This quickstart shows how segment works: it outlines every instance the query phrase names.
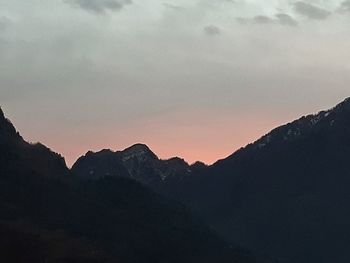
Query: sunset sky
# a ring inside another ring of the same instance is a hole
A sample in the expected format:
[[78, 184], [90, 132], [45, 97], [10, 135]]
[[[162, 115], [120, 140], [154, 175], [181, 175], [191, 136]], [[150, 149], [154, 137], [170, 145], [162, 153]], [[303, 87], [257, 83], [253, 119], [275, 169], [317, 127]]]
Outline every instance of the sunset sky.
[[230, 154], [238, 148], [256, 139], [276, 126], [303, 115], [331, 107], [350, 95], [350, 1], [314, 0], [302, 1], [278, 0], [101, 0], [0, 0], [0, 105], [24, 137], [31, 142], [39, 141], [65, 156], [69, 165], [87, 151], [108, 148], [120, 150], [136, 143], [146, 143], [161, 159], [179, 155], [191, 163], [197, 160], [211, 163]]

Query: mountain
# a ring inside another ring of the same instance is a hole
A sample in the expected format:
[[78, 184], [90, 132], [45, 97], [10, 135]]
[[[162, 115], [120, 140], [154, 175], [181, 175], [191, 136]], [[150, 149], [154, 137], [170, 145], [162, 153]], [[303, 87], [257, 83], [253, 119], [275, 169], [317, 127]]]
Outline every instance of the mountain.
[[[190, 166], [178, 158], [165, 161], [159, 159], [146, 145], [136, 145], [124, 151], [119, 152], [103, 151], [99, 153], [90, 153], [79, 159], [72, 169], [83, 178], [92, 178], [94, 173], [103, 176], [112, 174], [134, 179], [162, 194], [185, 203], [195, 211], [214, 229], [233, 242], [258, 252], [271, 254], [287, 262], [308, 263], [312, 262], [325, 263], [331, 262], [346, 263], [350, 257], [350, 205], [350, 121], [350, 99], [346, 99], [332, 109], [306, 116], [275, 129], [258, 140], [237, 151], [230, 156], [209, 166], [199, 163]], [[108, 161], [100, 157], [105, 154]]]
[[24, 141], [11, 122], [5, 117], [3, 112], [0, 107], [0, 170], [2, 175], [9, 172], [13, 172], [13, 173], [22, 171], [36, 173], [42, 175], [50, 176], [54, 177], [67, 175], [69, 172], [64, 159], [61, 155], [53, 152], [45, 146], [39, 143], [31, 144]]
[[[255, 258], [252, 254], [241, 249], [236, 249], [231, 243], [224, 240], [207, 227], [183, 205], [155, 193], [134, 180], [125, 177], [108, 175], [92, 180], [83, 180], [72, 173], [66, 166], [63, 158], [41, 144], [30, 144], [24, 141], [11, 123], [1, 112], [0, 117], [0, 165], [1, 169], [0, 184], [0, 261], [11, 263], [47, 262], [51, 263], [86, 262], [119, 262], [128, 263], [151, 262], [158, 263], [199, 262], [235, 262], [239, 263], [272, 262], [266, 257]], [[139, 145], [123, 152], [120, 156], [125, 167], [121, 172], [128, 172], [131, 164], [151, 159], [157, 160], [145, 147]], [[109, 151], [100, 152], [103, 157], [107, 156], [103, 161], [108, 162]]]
[[178, 186], [171, 189], [173, 195], [182, 200], [198, 211], [207, 222], [224, 236], [248, 248], [273, 254], [279, 258], [292, 260], [293, 262], [306, 263], [312, 262], [325, 263], [333, 262], [342, 263], [348, 262], [350, 257], [350, 144], [350, 98], [331, 109], [303, 117], [297, 120], [275, 129], [255, 142], [239, 150], [227, 158], [219, 161], [202, 172], [201, 176], [189, 177]]
[[185, 177], [191, 175], [191, 166], [182, 159], [177, 157], [166, 160], [160, 160], [145, 144], [136, 144], [122, 151], [114, 152], [110, 150], [103, 150], [97, 153], [89, 152], [86, 155], [79, 158], [72, 168], [72, 172], [78, 176], [85, 179], [95, 179], [107, 176], [119, 176], [133, 179], [154, 189], [155, 190], [162, 188], [164, 184], [169, 184], [175, 181], [180, 181]]

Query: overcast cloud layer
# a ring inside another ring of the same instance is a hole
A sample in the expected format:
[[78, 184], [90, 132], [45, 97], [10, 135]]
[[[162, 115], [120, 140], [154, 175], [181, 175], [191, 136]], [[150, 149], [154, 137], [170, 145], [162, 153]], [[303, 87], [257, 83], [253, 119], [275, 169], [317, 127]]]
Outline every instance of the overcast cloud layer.
[[95, 13], [103, 13], [103, 14], [107, 11], [117, 11], [121, 9], [126, 5], [130, 4], [133, 2], [130, 0], [64, 0], [64, 2], [72, 5], [73, 6], [79, 7], [88, 11]]
[[33, 141], [42, 141], [68, 157], [70, 162], [87, 150], [105, 147], [119, 149], [136, 142], [148, 142], [163, 158], [178, 154], [190, 161], [200, 159], [209, 162], [224, 156], [277, 125], [303, 114], [329, 107], [350, 94], [349, 54], [350, 42], [350, 2], [317, 0], [303, 1], [277, 0], [264, 1], [244, 0], [66, 0], [0, 0], [0, 104], [26, 137]]

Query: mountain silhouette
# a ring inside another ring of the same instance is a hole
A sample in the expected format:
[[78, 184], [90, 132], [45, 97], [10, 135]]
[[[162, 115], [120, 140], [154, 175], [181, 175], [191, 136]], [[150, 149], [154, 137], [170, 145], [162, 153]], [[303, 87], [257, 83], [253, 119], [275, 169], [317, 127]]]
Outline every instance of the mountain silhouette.
[[[1, 111], [0, 118], [0, 256], [1, 262], [14, 263], [47, 262], [51, 263], [86, 262], [120, 262], [127, 263], [150, 262], [154, 263], [203, 262], [237, 262], [241, 263], [272, 262], [269, 258], [263, 257], [257, 258], [245, 250], [237, 248], [217, 235], [214, 231], [206, 226], [183, 205], [162, 196], [143, 186], [134, 180], [122, 176], [104, 175], [93, 180], [87, 180], [72, 173], [66, 166], [63, 158], [43, 145], [27, 143]], [[146, 146], [137, 145], [117, 154], [124, 166], [112, 166], [122, 173], [129, 173], [134, 167], [134, 163], [141, 164], [147, 160], [158, 161]], [[97, 154], [102, 158], [102, 163], [114, 158], [115, 153], [103, 151]], [[171, 161], [177, 164], [179, 160]]]
[[36, 173], [40, 175], [49, 175], [53, 177], [57, 176], [60, 177], [68, 174], [69, 172], [64, 159], [61, 155], [53, 152], [48, 148], [40, 143], [31, 144], [25, 141], [16, 130], [12, 123], [4, 115], [3, 111], [0, 108], [0, 168], [1, 174], [12, 172], [15, 173], [19, 171]]
[[350, 255], [350, 205], [350, 98], [333, 108], [314, 115], [309, 115], [275, 129], [255, 142], [237, 151], [227, 158], [220, 160], [201, 173], [201, 176], [191, 177], [180, 185], [172, 188], [173, 194], [201, 213], [202, 217], [215, 229], [228, 238], [248, 248], [272, 254], [280, 258], [302, 263], [316, 262], [321, 263], [335, 262], [340, 263], [348, 262]]
[[97, 153], [89, 152], [86, 155], [79, 158], [72, 168], [72, 172], [83, 179], [95, 179], [107, 176], [120, 176], [129, 178], [151, 187], [154, 190], [159, 190], [166, 184], [170, 184], [174, 182], [180, 181], [185, 177], [191, 175], [191, 166], [182, 159], [177, 157], [166, 160], [161, 160], [145, 144], [136, 144], [122, 151], [114, 152], [110, 150], [103, 150]]
[[350, 99], [346, 99], [334, 108], [303, 117], [273, 130], [258, 140], [235, 152], [230, 156], [209, 166], [199, 163], [190, 166], [180, 159], [162, 161], [145, 145], [136, 145], [127, 150], [127, 161], [123, 160], [123, 152], [108, 152], [110, 162], [100, 163], [99, 153], [85, 155], [74, 165], [73, 171], [83, 177], [88, 178], [90, 169], [102, 176], [113, 173], [113, 167], [117, 166], [120, 170], [115, 175], [120, 175], [135, 179], [162, 194], [185, 203], [198, 213], [209, 225], [223, 236], [236, 243], [260, 253], [268, 253], [288, 262], [308, 263], [312, 262], [325, 263], [333, 262], [346, 263], [350, 257], [350, 189]]

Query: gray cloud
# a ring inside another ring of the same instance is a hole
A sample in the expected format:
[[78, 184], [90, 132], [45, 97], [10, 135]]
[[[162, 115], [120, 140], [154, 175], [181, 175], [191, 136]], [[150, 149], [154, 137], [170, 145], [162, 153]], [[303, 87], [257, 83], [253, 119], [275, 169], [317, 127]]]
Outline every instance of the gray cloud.
[[268, 24], [275, 24], [291, 26], [296, 26], [299, 24], [298, 23], [294, 18], [287, 14], [281, 13], [279, 13], [275, 15], [275, 18], [270, 17], [262, 15], [256, 16], [252, 18], [240, 18], [236, 19], [242, 24], [252, 24], [250, 23], [257, 24], [263, 24], [261, 25]]
[[208, 25], [210, 26], [206, 26], [204, 29], [204, 32], [208, 35], [213, 36], [221, 34], [221, 29], [218, 27], [214, 25]]
[[79, 7], [86, 10], [90, 12], [101, 14], [105, 13], [107, 11], [117, 11], [123, 8], [124, 6], [132, 3], [132, 0], [64, 0], [64, 2], [65, 2], [72, 5], [76, 7]]
[[170, 9], [177, 10], [178, 11], [184, 9], [180, 6], [168, 3], [163, 3], [163, 6]]
[[350, 0], [345, 0], [347, 1], [342, 2], [338, 10], [341, 13], [346, 13], [350, 12]]
[[284, 25], [293, 26], [297, 26], [298, 24], [298, 23], [294, 18], [287, 14], [281, 13], [275, 15], [277, 20], [278, 20], [279, 24]]
[[272, 19], [269, 17], [261, 15], [257, 16], [256, 15], [253, 19], [254, 22], [258, 24], [269, 24], [274, 22], [273, 19]]
[[[333, 8], [346, 0], [329, 3], [324, 0], [237, 1], [234, 5], [224, 0], [172, 0], [150, 1], [134, 0], [135, 6], [125, 5], [120, 11], [105, 7], [85, 9], [72, 0], [46, 1], [20, 1], [0, 0], [0, 10], [10, 21], [3, 19], [4, 30], [0, 30], [0, 104], [29, 141], [41, 141], [67, 156], [71, 162], [84, 152], [109, 147], [123, 148], [137, 141], [149, 143], [155, 149], [171, 148], [174, 154], [182, 155], [181, 149], [193, 149], [193, 155], [221, 153], [226, 146], [229, 153], [233, 144], [239, 146], [252, 137], [278, 124], [306, 112], [311, 112], [334, 103], [349, 94], [350, 75], [347, 68], [350, 39], [343, 34], [349, 29], [345, 17], [335, 15], [324, 21], [321, 26], [312, 19], [300, 19], [300, 13], [287, 11], [295, 1], [324, 4]], [[288, 18], [278, 13], [285, 13], [300, 21], [300, 28], [288, 26]], [[208, 35], [203, 29], [211, 24], [219, 28], [220, 35]], [[180, 12], [166, 8], [161, 4], [166, 2], [184, 7]], [[231, 20], [235, 17], [243, 17], [248, 26], [242, 26]], [[268, 18], [253, 18], [257, 14], [264, 15]], [[104, 20], [103, 13], [114, 14]], [[259, 20], [269, 24], [256, 24]], [[101, 5], [104, 0], [94, 0]], [[126, 12], [129, 7], [132, 12]]]
[[237, 18], [237, 21], [242, 24], [272, 24], [274, 22], [271, 18], [267, 16], [266, 16], [261, 15], [250, 18], [245, 18], [241, 17]]
[[4, 16], [0, 16], [0, 30], [4, 30], [5, 29], [11, 24], [11, 20], [8, 18]]
[[300, 1], [294, 3], [294, 7], [295, 11], [302, 15], [303, 15], [311, 19], [319, 20], [323, 20], [327, 18], [331, 15], [331, 12], [317, 6], [315, 6], [311, 4]]

